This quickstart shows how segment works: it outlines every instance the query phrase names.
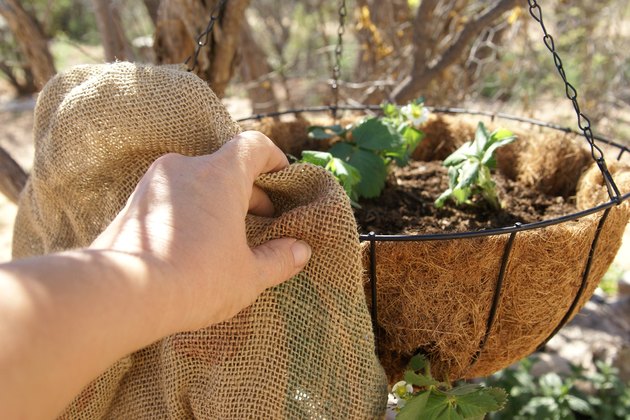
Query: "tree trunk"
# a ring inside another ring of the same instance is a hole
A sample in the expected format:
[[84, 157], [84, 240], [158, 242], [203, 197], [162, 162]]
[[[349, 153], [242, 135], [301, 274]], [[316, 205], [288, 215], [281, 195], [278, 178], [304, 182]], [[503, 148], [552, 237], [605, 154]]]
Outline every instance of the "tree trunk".
[[118, 60], [134, 60], [134, 54], [130, 44], [125, 35], [118, 7], [118, 3], [110, 0], [91, 0], [95, 11], [96, 18], [104, 49], [106, 61], [110, 62]]
[[24, 74], [22, 78], [18, 77], [15, 72], [13, 66], [4, 61], [0, 61], [0, 72], [4, 74], [8, 81], [14, 88], [16, 91], [18, 96], [28, 96], [38, 91], [38, 87], [36, 86], [30, 69], [24, 69]]
[[241, 44], [242, 48], [242, 60], [240, 64], [240, 73], [242, 81], [246, 84], [249, 96], [252, 106], [253, 113], [264, 113], [273, 112], [278, 110], [278, 101], [273, 90], [273, 85], [269, 77], [273, 70], [269, 64], [266, 55], [252, 34], [252, 30], [245, 20], [241, 34], [242, 40]]
[[158, 13], [159, 6], [160, 4], [160, 0], [143, 0], [143, 2], [152, 21], [155, 27], [157, 25]]
[[393, 0], [389, 1], [373, 0], [357, 0], [357, 16], [356, 35], [360, 46], [358, 58], [360, 65], [356, 66], [354, 80], [360, 82], [381, 78], [389, 72], [396, 71], [395, 59], [399, 58], [402, 48], [409, 44], [410, 26], [405, 24], [410, 21], [410, 10], [407, 0]]
[[[219, 0], [163, 0], [158, 11], [158, 22], [156, 28], [154, 48], [157, 62], [176, 64], [182, 63], [189, 57], [194, 55], [197, 37], [206, 29], [212, 12]], [[239, 57], [239, 49], [245, 10], [249, 4], [249, 0], [230, 0], [225, 3], [224, 10], [220, 11], [212, 32], [208, 38], [208, 44], [201, 49], [194, 71], [198, 76], [207, 81], [216, 94], [221, 98], [224, 94], [227, 86], [234, 73]], [[192, 58], [188, 65], [192, 65]]]
[[0, 146], [0, 192], [1, 192], [14, 203], [18, 203], [19, 196], [25, 185], [27, 178], [27, 174], [4, 149]]
[[497, 0], [494, 5], [481, 14], [467, 21], [461, 30], [457, 32], [448, 46], [440, 56], [432, 60], [427, 59], [426, 53], [429, 49], [430, 37], [428, 33], [429, 29], [426, 23], [431, 21], [432, 15], [440, 0], [423, 0], [418, 9], [414, 22], [414, 48], [412, 68], [409, 75], [394, 89], [390, 96], [390, 100], [400, 103], [408, 102], [421, 95], [431, 81], [435, 79], [441, 72], [461, 58], [466, 49], [480, 33], [505, 12], [515, 7], [517, 0]]
[[56, 73], [54, 63], [48, 47], [48, 42], [41, 26], [34, 16], [30, 15], [22, 6], [18, 0], [0, 0], [0, 13], [4, 18], [15, 37], [22, 55], [26, 61], [26, 70], [31, 72], [39, 89]]

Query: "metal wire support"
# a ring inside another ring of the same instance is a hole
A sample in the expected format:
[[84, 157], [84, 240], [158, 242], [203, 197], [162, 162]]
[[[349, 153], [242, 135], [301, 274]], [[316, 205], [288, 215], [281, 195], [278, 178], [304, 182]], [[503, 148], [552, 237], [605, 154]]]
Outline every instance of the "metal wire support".
[[[473, 356], [469, 366], [470, 367], [474, 366], [488, 341], [497, 316], [498, 311], [503, 292], [503, 286], [515, 239], [516, 239], [517, 231], [511, 233], [505, 245], [497, 280], [495, 284], [495, 289], [491, 307], [489, 312], [484, 335], [479, 343], [478, 349]], [[516, 223], [514, 227], [520, 227], [522, 223]]]
[[577, 306], [585, 293], [588, 280], [590, 273], [591, 267], [600, 237], [601, 232], [607, 219], [611, 209], [607, 208], [603, 213], [596, 229], [587, 258], [580, 286], [572, 302], [563, 318], [549, 336], [543, 341], [538, 348], [538, 350], [543, 349], [546, 345], [566, 324], [572, 316]]
[[565, 92], [567, 97], [572, 103], [577, 116], [578, 125], [590, 147], [592, 157], [597, 164], [604, 178], [608, 192], [609, 197], [618, 204], [621, 203], [621, 194], [610, 173], [607, 167], [602, 150], [595, 144], [590, 119], [581, 111], [578, 100], [578, 94], [575, 88], [567, 79], [561, 58], [556, 51], [553, 37], [549, 34], [544, 24], [543, 19], [542, 10], [536, 0], [528, 0], [530, 14], [540, 25], [544, 34], [543, 41], [548, 50], [552, 53], [555, 66], [565, 85]]
[[375, 232], [371, 232], [367, 235], [370, 242], [370, 268], [369, 272], [370, 278], [371, 296], [372, 302], [371, 313], [371, 317], [375, 341], [375, 347], [377, 354], [379, 349], [378, 343], [379, 343], [378, 331], [377, 294], [377, 284], [376, 261], [376, 255]]
[[340, 0], [340, 5], [338, 10], [339, 20], [339, 24], [337, 32], [337, 42], [334, 53], [335, 57], [335, 62], [332, 68], [332, 75], [331, 86], [333, 101], [331, 107], [333, 118], [337, 119], [337, 111], [339, 100], [339, 80], [341, 73], [341, 61], [343, 50], [343, 36], [345, 32], [345, 19], [347, 15], [346, 3], [345, 0]]
[[194, 71], [198, 64], [198, 59], [200, 52], [201, 48], [207, 45], [215, 23], [218, 19], [220, 15], [223, 11], [227, 0], [220, 0], [215, 6], [211, 13], [210, 19], [205, 30], [201, 33], [199, 35], [196, 40], [196, 47], [194, 53], [185, 60], [184, 64], [187, 66], [192, 57], [192, 62], [188, 69], [189, 73], [190, 72]]

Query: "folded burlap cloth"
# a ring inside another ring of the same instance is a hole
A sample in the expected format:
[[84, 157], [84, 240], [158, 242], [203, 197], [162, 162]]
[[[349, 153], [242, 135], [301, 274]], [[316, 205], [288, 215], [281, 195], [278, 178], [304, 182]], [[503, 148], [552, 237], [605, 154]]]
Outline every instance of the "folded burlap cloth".
[[[294, 165], [278, 173], [261, 176], [256, 182], [269, 194], [277, 211], [276, 218], [247, 217], [247, 231], [251, 246], [283, 235], [300, 238], [312, 245], [313, 257], [302, 273], [285, 283], [263, 293], [254, 304], [229, 321], [194, 332], [175, 334], [123, 358], [88, 386], [65, 411], [63, 418], [81, 419], [114, 418], [118, 419], [199, 418], [207, 419], [278, 418], [375, 418], [383, 415], [386, 402], [386, 379], [374, 351], [374, 339], [362, 285], [360, 251], [354, 218], [343, 189], [323, 169], [308, 165]], [[241, 130], [203, 80], [180, 68], [119, 63], [77, 67], [52, 79], [40, 94], [35, 112], [35, 158], [32, 173], [21, 198], [15, 226], [13, 254], [17, 258], [89, 245], [117, 214], [149, 165], [159, 156], [169, 152], [191, 155], [210, 154]]]

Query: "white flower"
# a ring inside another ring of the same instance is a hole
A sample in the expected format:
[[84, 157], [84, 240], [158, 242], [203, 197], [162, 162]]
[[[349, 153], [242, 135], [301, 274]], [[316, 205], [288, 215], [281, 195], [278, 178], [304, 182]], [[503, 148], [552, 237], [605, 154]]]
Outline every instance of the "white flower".
[[397, 397], [402, 398], [408, 395], [413, 393], [413, 385], [409, 384], [404, 381], [398, 381], [392, 388], [392, 394]]
[[429, 113], [428, 109], [421, 105], [409, 104], [401, 107], [401, 113], [411, 122], [414, 127], [418, 127], [428, 120]]

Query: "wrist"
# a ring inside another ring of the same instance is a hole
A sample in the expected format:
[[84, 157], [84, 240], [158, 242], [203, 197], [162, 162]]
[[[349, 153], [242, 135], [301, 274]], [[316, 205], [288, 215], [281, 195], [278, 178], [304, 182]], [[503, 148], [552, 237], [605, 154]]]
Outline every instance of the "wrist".
[[129, 299], [128, 305], [131, 309], [129, 316], [129, 321], [137, 324], [139, 335], [132, 351], [150, 344], [165, 336], [169, 335], [178, 331], [176, 312], [181, 300], [179, 291], [171, 269], [166, 263], [148, 253], [135, 253], [111, 249], [102, 249], [90, 247], [83, 251], [92, 262], [98, 265], [98, 272], [103, 273], [102, 280], [123, 287], [122, 293]]

